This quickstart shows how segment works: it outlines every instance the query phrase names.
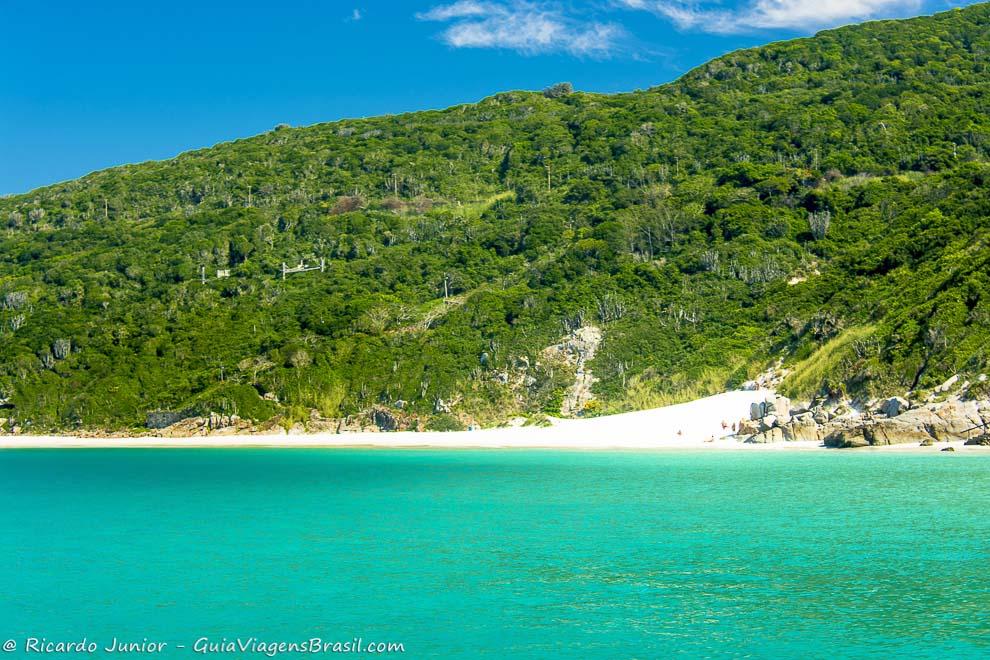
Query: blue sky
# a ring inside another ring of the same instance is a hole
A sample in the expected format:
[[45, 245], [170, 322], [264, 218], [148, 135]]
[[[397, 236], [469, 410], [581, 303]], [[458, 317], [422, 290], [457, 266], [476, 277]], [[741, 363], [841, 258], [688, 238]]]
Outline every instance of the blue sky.
[[512, 89], [539, 89], [558, 81], [571, 81], [577, 89], [602, 92], [626, 91], [667, 82], [695, 65], [734, 49], [812, 33], [823, 28], [871, 18], [912, 16], [972, 3], [943, 0], [590, 0], [586, 1], [496, 0], [345, 0], [301, 0], [220, 2], [177, 0], [158, 2], [0, 0], [0, 193], [17, 193], [114, 165], [173, 156], [183, 151], [265, 131], [278, 123], [304, 125], [336, 119], [444, 107]]

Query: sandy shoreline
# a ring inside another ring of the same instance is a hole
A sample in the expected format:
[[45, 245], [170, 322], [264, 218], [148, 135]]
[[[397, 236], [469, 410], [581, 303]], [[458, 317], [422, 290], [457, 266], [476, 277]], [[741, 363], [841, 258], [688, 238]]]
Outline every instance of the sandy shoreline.
[[[149, 436], [131, 437], [95, 437], [19, 435], [0, 436], [0, 449], [37, 448], [212, 448], [232, 447], [336, 448], [539, 449], [602, 450], [720, 450], [749, 451], [829, 451], [817, 442], [787, 442], [767, 444], [746, 444], [732, 437], [732, 424], [749, 417], [750, 404], [773, 396], [772, 392], [765, 390], [729, 392], [676, 406], [591, 419], [561, 420], [547, 428], [503, 428], [463, 432], [333, 433], [253, 435], [214, 435], [177, 438]], [[925, 447], [912, 444], [860, 449], [856, 451], [938, 452], [951, 445], [958, 451], [987, 453], [986, 448], [964, 446], [961, 441]]]

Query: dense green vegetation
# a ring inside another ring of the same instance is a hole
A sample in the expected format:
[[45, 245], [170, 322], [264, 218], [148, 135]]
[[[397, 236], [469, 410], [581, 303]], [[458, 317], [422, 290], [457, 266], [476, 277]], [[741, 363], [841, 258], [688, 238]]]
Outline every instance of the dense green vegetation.
[[[138, 428], [150, 410], [211, 410], [288, 423], [317, 416], [336, 418], [382, 406], [420, 416], [437, 429], [556, 411], [572, 374], [541, 359], [541, 351], [584, 323], [602, 326], [605, 339], [593, 363], [599, 413], [653, 405], [736, 386], [781, 356], [798, 368], [786, 388], [801, 397], [823, 390], [864, 397], [934, 387], [949, 374], [985, 370], [990, 329], [990, 5], [979, 5], [929, 18], [873, 23], [728, 55], [654, 90], [602, 97], [555, 87], [551, 93], [510, 92], [446, 110], [289, 128], [156, 162], [119, 167], [0, 201], [0, 390], [14, 408], [5, 412], [26, 429]], [[282, 275], [282, 264], [317, 266], [322, 257], [327, 268]]]

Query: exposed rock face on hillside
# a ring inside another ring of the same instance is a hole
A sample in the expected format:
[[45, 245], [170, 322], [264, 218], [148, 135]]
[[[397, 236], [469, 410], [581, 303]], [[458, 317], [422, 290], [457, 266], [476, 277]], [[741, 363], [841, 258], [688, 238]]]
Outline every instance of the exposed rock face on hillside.
[[603, 337], [601, 329], [594, 326], [585, 326], [574, 331], [562, 342], [543, 350], [543, 357], [549, 360], [563, 362], [576, 369], [575, 381], [562, 402], [561, 413], [563, 417], [572, 417], [580, 415], [594, 398], [592, 388], [597, 379], [587, 367], [587, 363], [594, 359]]
[[[242, 419], [237, 415], [229, 415], [210, 412], [203, 416], [193, 416], [183, 417], [166, 426], [154, 428], [155, 434], [164, 437], [189, 437], [211, 435], [221, 435], [251, 433], [255, 431], [255, 425], [249, 420]], [[167, 413], [160, 413], [163, 419], [167, 419]]]

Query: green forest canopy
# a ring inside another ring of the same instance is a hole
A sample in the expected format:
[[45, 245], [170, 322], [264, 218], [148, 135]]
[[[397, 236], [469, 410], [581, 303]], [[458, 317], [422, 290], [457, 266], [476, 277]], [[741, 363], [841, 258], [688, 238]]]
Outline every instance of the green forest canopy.
[[[952, 374], [984, 371], [990, 337], [990, 163], [990, 6], [983, 4], [924, 18], [870, 23], [724, 56], [656, 89], [626, 94], [508, 92], [450, 109], [275, 130], [168, 160], [114, 168], [0, 201], [0, 390], [19, 426], [40, 430], [136, 428], [151, 410], [226, 410], [257, 421], [339, 417], [383, 406], [451, 426], [468, 419], [490, 425], [516, 414], [555, 412], [573, 375], [541, 360], [541, 351], [584, 323], [603, 327], [605, 340], [590, 367], [598, 378], [596, 414], [651, 406], [735, 387], [779, 358], [802, 367], [784, 386], [794, 397], [828, 393], [862, 398], [931, 388]], [[283, 265], [319, 265], [326, 269], [282, 275]]]

